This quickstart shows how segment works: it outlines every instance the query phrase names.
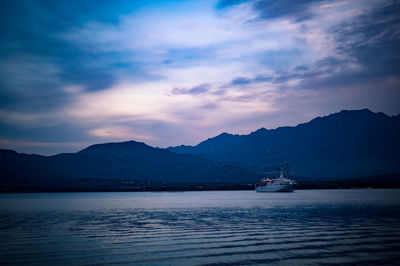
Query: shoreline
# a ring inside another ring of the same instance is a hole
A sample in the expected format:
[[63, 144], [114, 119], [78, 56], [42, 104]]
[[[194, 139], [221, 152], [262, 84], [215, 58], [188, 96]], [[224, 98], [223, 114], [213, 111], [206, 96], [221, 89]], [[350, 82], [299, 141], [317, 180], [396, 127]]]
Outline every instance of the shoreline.
[[[131, 187], [82, 187], [60, 186], [0, 186], [0, 194], [15, 193], [64, 193], [87, 192], [176, 192], [199, 191], [250, 191], [254, 190], [254, 185], [232, 184], [187, 184], [181, 185], [157, 186]], [[358, 185], [350, 185], [328, 184], [324, 185], [320, 184], [299, 184], [295, 190], [323, 190], [346, 189], [393, 189], [400, 188], [400, 184], [386, 184], [378, 185], [374, 184]]]

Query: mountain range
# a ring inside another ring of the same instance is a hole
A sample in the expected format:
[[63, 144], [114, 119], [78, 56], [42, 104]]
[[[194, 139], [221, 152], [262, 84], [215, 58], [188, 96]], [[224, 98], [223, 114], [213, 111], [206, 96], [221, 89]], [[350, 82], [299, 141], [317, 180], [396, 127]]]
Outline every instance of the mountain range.
[[96, 144], [76, 153], [67, 153], [50, 156], [20, 154], [10, 150], [0, 150], [1, 182], [4, 186], [16, 185], [31, 186], [75, 186], [81, 183], [85, 186], [90, 186], [89, 182], [96, 186], [100, 183], [106, 186], [110, 182], [114, 184], [117, 180], [125, 182], [115, 184], [120, 187], [122, 183], [134, 185], [138, 182], [142, 184], [146, 182], [157, 184], [172, 182], [179, 183], [205, 183], [226, 182], [230, 179], [234, 182], [241, 182], [250, 178], [248, 172], [235, 165], [215, 161], [191, 155], [183, 155], [163, 149], [154, 148], [140, 142], [131, 141], [116, 143]]
[[262, 171], [268, 162], [280, 157], [291, 162], [292, 168], [297, 176], [307, 178], [326, 178], [330, 179], [362, 177], [390, 173], [400, 173], [400, 115], [390, 117], [382, 113], [374, 113], [367, 109], [362, 110], [344, 111], [323, 117], [317, 117], [309, 122], [292, 127], [280, 127], [276, 129], [269, 130], [262, 128], [248, 135], [235, 135], [224, 133], [200, 143], [196, 146], [181, 146], [167, 148], [171, 151], [183, 154], [192, 154], [220, 161], [237, 162], [240, 166], [255, 170]]
[[365, 110], [343, 111], [323, 117], [317, 117], [309, 122], [292, 127], [281, 127], [269, 130], [262, 128], [247, 135], [235, 135], [224, 133], [206, 140], [195, 146], [180, 146], [164, 149], [151, 147], [141, 142], [131, 141], [92, 145], [76, 153], [66, 153], [49, 156], [23, 154], [10, 150], [0, 149], [0, 189], [4, 191], [14, 187], [37, 188], [46, 187], [50, 189], [63, 187], [67, 190], [80, 187], [85, 190], [96, 187], [100, 190], [140, 190], [144, 187], [166, 186], [166, 184], [241, 184], [246, 183], [250, 186], [265, 174], [267, 165], [282, 160], [289, 162], [297, 178], [304, 181], [321, 180], [342, 180], [384, 175], [397, 176], [400, 172], [400, 115], [391, 116], [381, 113], [375, 113]]

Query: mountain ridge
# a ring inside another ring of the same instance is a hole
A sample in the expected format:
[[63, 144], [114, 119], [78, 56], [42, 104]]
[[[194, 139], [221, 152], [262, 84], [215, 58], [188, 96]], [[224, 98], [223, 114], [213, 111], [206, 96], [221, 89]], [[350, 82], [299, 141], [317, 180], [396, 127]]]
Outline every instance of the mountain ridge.
[[370, 114], [382, 116], [388, 118], [396, 118], [400, 119], [400, 114], [396, 115], [390, 116], [382, 112], [375, 113], [367, 108], [356, 110], [342, 110], [338, 112], [326, 115], [327, 116], [318, 116], [312, 119], [307, 122], [300, 123], [294, 126], [281, 126], [274, 128], [269, 129], [262, 127], [251, 132], [247, 134], [232, 134], [227, 132], [223, 132], [214, 137], [206, 138], [208, 139], [201, 142], [196, 145], [184, 145], [184, 144], [176, 146], [170, 146], [165, 149], [173, 150], [177, 148], [184, 148], [195, 147], [203, 144], [208, 141], [212, 141], [218, 138], [225, 136], [234, 137], [238, 137], [247, 136], [260, 133], [261, 132], [273, 131], [282, 129], [287, 128], [294, 128], [311, 123], [318, 121], [325, 118], [329, 119], [338, 115], [350, 113], [357, 113]]
[[373, 176], [400, 174], [400, 139], [400, 115], [394, 116], [364, 110], [345, 110], [323, 117], [316, 117], [308, 122], [289, 127], [287, 126], [270, 129], [261, 128], [246, 135], [235, 135], [224, 132], [213, 138], [209, 138], [195, 146], [186, 146], [170, 147], [166, 149], [152, 147], [144, 143], [132, 140], [123, 142], [114, 142], [91, 145], [75, 153], [62, 153], [50, 156], [19, 153], [12, 150], [0, 149], [0, 186], [31, 185], [37, 186], [74, 184], [79, 180], [87, 186], [93, 186], [88, 180], [96, 180], [106, 187], [116, 180], [122, 180], [118, 186], [125, 186], [124, 180], [131, 182], [186, 183], [253, 183], [265, 174], [265, 159], [272, 154], [285, 154], [292, 165], [298, 179], [308, 181], [325, 179], [340, 180]]
[[[374, 174], [381, 174], [376, 168], [385, 164], [382, 160], [389, 160], [385, 171], [390, 171], [400, 172], [400, 170], [396, 165], [400, 158], [396, 148], [400, 149], [400, 143], [397, 135], [400, 135], [400, 115], [390, 116], [383, 113], [375, 113], [367, 109], [360, 110], [345, 110], [322, 117], [316, 117], [308, 122], [289, 127], [280, 127], [273, 129], [261, 128], [246, 135], [228, 135], [236, 140], [232, 146], [232, 141], [221, 143], [221, 135], [204, 141], [195, 146], [189, 146], [177, 148], [169, 147], [168, 149], [175, 152], [196, 154], [216, 160], [236, 162], [243, 166], [261, 170], [265, 150], [272, 149], [279, 153], [288, 148], [291, 159], [295, 163], [295, 167], [300, 175], [317, 177], [322, 176], [332, 177], [339, 176], [345, 177], [358, 176], [366, 176], [370, 170]], [[334, 166], [330, 166], [331, 174], [326, 173], [327, 169], [313, 170], [311, 166], [313, 164], [319, 167], [320, 163], [329, 164], [329, 160], [337, 164], [337, 168], [351, 167], [350, 161], [353, 160], [355, 171], [343, 169], [337, 171]], [[353, 158], [348, 158], [349, 163], [341, 161], [339, 156], [348, 157], [347, 152], [337, 150], [346, 148], [353, 153]], [[302, 167], [301, 156], [311, 157], [307, 160], [308, 168]], [[336, 152], [336, 157], [329, 154], [330, 151]], [[318, 153], [318, 156], [313, 156], [309, 151]], [[378, 158], [373, 158], [375, 153]], [[357, 173], [356, 167], [360, 168]], [[356, 162], [359, 158], [360, 162]]]

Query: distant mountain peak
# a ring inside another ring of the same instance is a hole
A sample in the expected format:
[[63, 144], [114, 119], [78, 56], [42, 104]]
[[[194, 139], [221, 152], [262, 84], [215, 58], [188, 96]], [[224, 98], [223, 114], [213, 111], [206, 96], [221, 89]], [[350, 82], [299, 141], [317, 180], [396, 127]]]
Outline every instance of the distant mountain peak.
[[326, 122], [332, 119], [337, 120], [344, 120], [342, 121], [348, 120], [361, 119], [378, 118], [376, 117], [388, 118], [389, 116], [381, 112], [376, 113], [370, 110], [365, 108], [366, 109], [350, 110], [341, 110], [340, 112], [334, 113], [324, 116], [319, 116], [313, 119], [306, 123], [298, 124], [300, 125], [304, 125], [309, 123], [320, 122]]
[[224, 132], [216, 136], [218, 138], [232, 136], [234, 135], [226, 132]]
[[128, 141], [122, 142], [113, 142], [101, 144], [95, 144], [88, 147], [78, 152], [80, 154], [90, 153], [94, 152], [109, 151], [117, 149], [118, 150], [128, 150], [132, 151], [143, 150], [150, 150], [155, 149], [142, 142], [139, 142], [132, 140]]
[[255, 133], [262, 133], [268, 131], [268, 129], [267, 129], [263, 127], [261, 128], [260, 128], [250, 134]]
[[333, 113], [333, 114], [327, 116], [344, 115], [356, 115], [373, 116], [378, 116], [376, 115], [382, 116], [389, 117], [389, 116], [382, 112], [374, 112], [366, 108], [362, 109], [352, 110], [343, 110], [337, 113]]
[[338, 113], [367, 113], [371, 114], [375, 113], [373, 112], [367, 108], [362, 109], [348, 110], [346, 109], [342, 110]]

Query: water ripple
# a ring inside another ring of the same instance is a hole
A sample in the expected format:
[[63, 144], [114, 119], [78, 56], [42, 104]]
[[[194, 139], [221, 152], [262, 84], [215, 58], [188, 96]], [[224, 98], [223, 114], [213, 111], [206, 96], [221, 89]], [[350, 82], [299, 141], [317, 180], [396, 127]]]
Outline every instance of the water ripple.
[[[41, 210], [37, 209], [13, 210], [3, 210], [0, 214], [0, 260], [2, 264], [61, 265], [99, 265], [124, 264], [147, 265], [237, 265], [276, 264], [280, 265], [379, 264], [397, 264], [400, 259], [400, 204], [372, 204], [368, 202], [333, 203], [325, 204], [309, 202], [300, 204], [294, 203], [272, 207], [249, 206], [248, 201], [244, 200], [241, 205], [236, 201], [237, 206], [231, 206], [151, 208], [140, 206], [125, 208], [106, 208], [82, 210], [74, 209]], [[165, 199], [164, 194], [150, 194], [154, 198], [161, 197]], [[247, 196], [251, 199], [259, 196], [254, 193]], [[214, 192], [213, 197], [218, 198], [218, 192]], [[184, 200], [191, 200], [186, 194]], [[176, 201], [180, 199], [173, 195]]]

